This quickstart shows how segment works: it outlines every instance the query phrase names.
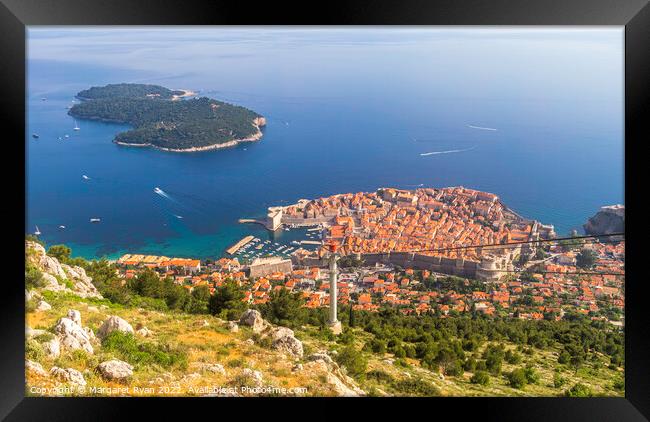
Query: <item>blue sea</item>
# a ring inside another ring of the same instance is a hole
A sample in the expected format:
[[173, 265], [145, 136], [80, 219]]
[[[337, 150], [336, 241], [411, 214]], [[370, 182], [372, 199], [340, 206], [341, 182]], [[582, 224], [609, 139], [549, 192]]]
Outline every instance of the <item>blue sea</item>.
[[[48, 244], [64, 243], [72, 247], [74, 256], [113, 258], [127, 252], [214, 259], [243, 236], [250, 234], [282, 244], [305, 237], [305, 230], [268, 233], [262, 226], [238, 224], [237, 219], [263, 217], [267, 207], [345, 192], [372, 191], [385, 186], [401, 188], [463, 186], [495, 193], [517, 213], [553, 225], [561, 235], [579, 227], [604, 204], [624, 203], [623, 29], [433, 28], [216, 28], [65, 28], [45, 27], [28, 30], [27, 149], [27, 200], [26, 233], [33, 233], [37, 225]], [[227, 149], [196, 153], [175, 153], [119, 146], [110, 141], [129, 126], [81, 120], [75, 122], [66, 112], [77, 92], [90, 86], [121, 82], [155, 83], [174, 89], [190, 89], [204, 95], [250, 108], [268, 118], [262, 141]], [[90, 223], [90, 218], [101, 218], [101, 223]], [[155, 186], [167, 195], [154, 193]]]

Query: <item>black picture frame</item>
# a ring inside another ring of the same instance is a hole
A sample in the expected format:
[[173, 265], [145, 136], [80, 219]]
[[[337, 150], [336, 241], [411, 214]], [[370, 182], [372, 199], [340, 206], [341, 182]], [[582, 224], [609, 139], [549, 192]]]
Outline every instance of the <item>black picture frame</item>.
[[[174, 413], [193, 419], [199, 410], [214, 412], [212, 417], [227, 417], [225, 407], [248, 418], [268, 417], [276, 406], [287, 409], [300, 405], [294, 416], [313, 418], [330, 413], [336, 418], [357, 412], [367, 420], [369, 413], [392, 409], [409, 417], [417, 417], [414, 409], [426, 411], [422, 416], [434, 418], [449, 409], [455, 417], [507, 420], [647, 420], [650, 416], [650, 336], [646, 303], [648, 299], [643, 260], [643, 193], [637, 193], [644, 170], [642, 149], [650, 102], [650, 7], [647, 0], [424, 0], [392, 1], [384, 0], [312, 3], [240, 2], [187, 0], [183, 1], [85, 0], [0, 0], [0, 72], [2, 83], [2, 126], [6, 161], [19, 161], [26, 151], [17, 140], [25, 138], [25, 27], [32, 25], [457, 25], [602, 25], [625, 26], [625, 182], [625, 200], [628, 220], [626, 278], [626, 398], [569, 399], [565, 398], [512, 398], [352, 399], [254, 399], [253, 405], [244, 399], [172, 399], [26, 398], [24, 379], [24, 303], [19, 262], [23, 262], [24, 232], [25, 198], [26, 175], [24, 166], [20, 177], [12, 166], [3, 166], [5, 184], [14, 188], [13, 197], [4, 201], [11, 232], [10, 252], [2, 266], [4, 275], [0, 344], [0, 416], [9, 420], [38, 420], [115, 419], [129, 416], [138, 408], [152, 419], [158, 414], [170, 419]], [[15, 205], [22, 199], [23, 209]]]

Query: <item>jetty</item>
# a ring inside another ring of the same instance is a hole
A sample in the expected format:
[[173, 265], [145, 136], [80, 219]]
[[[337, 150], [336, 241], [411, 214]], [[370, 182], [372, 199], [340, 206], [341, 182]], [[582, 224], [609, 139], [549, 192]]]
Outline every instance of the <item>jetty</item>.
[[250, 235], [243, 238], [235, 244], [226, 250], [227, 253], [231, 255], [235, 254], [239, 249], [250, 242], [254, 239], [254, 236]]

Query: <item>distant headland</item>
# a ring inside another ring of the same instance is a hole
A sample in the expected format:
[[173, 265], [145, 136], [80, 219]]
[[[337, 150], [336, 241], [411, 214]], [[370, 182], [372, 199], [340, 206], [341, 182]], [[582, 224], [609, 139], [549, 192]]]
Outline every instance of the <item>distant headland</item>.
[[262, 138], [261, 127], [266, 124], [265, 118], [247, 108], [230, 104], [205, 97], [185, 99], [196, 95], [193, 91], [181, 90], [173, 90], [157, 85], [122, 83], [90, 88], [79, 92], [77, 96], [82, 102], [73, 106], [67, 114], [77, 118], [129, 124], [133, 129], [119, 133], [115, 137], [114, 142], [120, 145], [157, 148], [162, 150], [176, 152], [194, 152], [235, 146], [239, 143], [256, 141]]

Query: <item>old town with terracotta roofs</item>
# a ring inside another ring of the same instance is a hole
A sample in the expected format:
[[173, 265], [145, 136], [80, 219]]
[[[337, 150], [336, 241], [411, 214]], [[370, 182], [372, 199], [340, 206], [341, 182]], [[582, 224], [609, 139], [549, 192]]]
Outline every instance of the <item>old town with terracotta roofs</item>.
[[[312, 200], [300, 200], [296, 205], [270, 208], [268, 225], [291, 227], [316, 226], [323, 244], [339, 246], [341, 270], [338, 274], [338, 303], [344, 305], [351, 304], [353, 309], [375, 312], [384, 306], [396, 307], [404, 314], [434, 313], [442, 318], [472, 312], [503, 317], [558, 320], [580, 314], [622, 327], [624, 318], [624, 239], [614, 238], [558, 241], [552, 226], [521, 217], [501, 203], [497, 195], [459, 187], [439, 189], [419, 189], [412, 191], [385, 188], [369, 193], [344, 194]], [[242, 260], [232, 255], [213, 260], [205, 260], [126, 254], [117, 261], [121, 276], [132, 279], [142, 268], [150, 268], [190, 290], [198, 286], [207, 285], [211, 292], [228, 281], [233, 281], [246, 290], [245, 301], [253, 305], [266, 303], [273, 291], [284, 289], [302, 294], [305, 308], [329, 307], [329, 275], [326, 247], [310, 250], [299, 248], [288, 256], [268, 256]], [[581, 256], [591, 255], [591, 262], [585, 265]]]

